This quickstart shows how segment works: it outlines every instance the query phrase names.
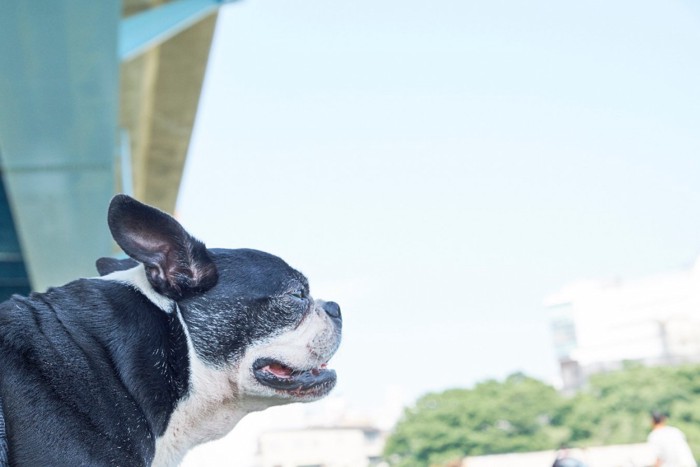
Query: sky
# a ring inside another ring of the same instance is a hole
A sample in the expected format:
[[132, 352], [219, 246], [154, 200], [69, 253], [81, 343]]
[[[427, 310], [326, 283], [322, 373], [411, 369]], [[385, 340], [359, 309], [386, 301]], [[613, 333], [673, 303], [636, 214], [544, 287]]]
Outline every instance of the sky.
[[245, 0], [222, 7], [178, 203], [178, 216], [186, 227], [211, 247], [254, 248], [274, 253], [308, 276], [313, 297], [339, 302], [344, 316], [343, 345], [331, 363], [339, 375], [336, 393], [358, 407], [376, 407], [388, 388], [401, 388], [409, 401], [425, 393], [459, 387], [520, 371], [553, 383], [558, 373], [543, 299], [573, 281], [601, 278], [631, 278], [689, 267], [700, 254], [700, 9], [693, 1], [598, 1], [334, 0]]

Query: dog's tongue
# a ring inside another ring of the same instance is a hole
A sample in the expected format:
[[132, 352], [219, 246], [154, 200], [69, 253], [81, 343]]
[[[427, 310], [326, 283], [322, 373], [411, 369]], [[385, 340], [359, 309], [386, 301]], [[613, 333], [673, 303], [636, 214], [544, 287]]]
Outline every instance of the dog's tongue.
[[273, 363], [267, 366], [268, 371], [269, 371], [276, 376], [282, 378], [286, 378], [291, 377], [292, 369], [284, 365], [277, 363]]

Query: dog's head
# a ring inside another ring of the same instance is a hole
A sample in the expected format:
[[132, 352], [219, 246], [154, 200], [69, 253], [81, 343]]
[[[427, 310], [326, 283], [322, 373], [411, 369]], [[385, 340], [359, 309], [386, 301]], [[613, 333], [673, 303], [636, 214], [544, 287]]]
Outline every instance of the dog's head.
[[335, 386], [336, 374], [326, 366], [340, 344], [342, 321], [339, 305], [311, 298], [307, 279], [276, 256], [254, 250], [209, 249], [186, 232], [176, 220], [164, 213], [124, 195], [118, 195], [111, 202], [108, 220], [114, 239], [131, 259], [100, 259], [97, 264], [100, 275], [112, 274], [117, 279], [130, 274], [129, 281], [166, 312], [180, 313], [200, 364], [226, 373], [236, 398], [244, 397], [261, 407], [288, 402], [315, 400], [327, 394]]

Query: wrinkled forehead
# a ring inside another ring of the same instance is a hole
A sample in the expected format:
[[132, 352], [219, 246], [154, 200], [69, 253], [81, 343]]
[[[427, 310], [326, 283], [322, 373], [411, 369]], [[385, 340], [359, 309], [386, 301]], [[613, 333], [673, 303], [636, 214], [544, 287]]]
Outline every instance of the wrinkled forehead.
[[233, 292], [262, 297], [276, 295], [302, 287], [308, 290], [308, 282], [305, 276], [291, 267], [284, 261], [275, 255], [252, 249], [210, 249], [209, 252], [216, 265], [219, 275], [219, 282], [209, 293], [216, 294], [221, 293], [229, 295]]

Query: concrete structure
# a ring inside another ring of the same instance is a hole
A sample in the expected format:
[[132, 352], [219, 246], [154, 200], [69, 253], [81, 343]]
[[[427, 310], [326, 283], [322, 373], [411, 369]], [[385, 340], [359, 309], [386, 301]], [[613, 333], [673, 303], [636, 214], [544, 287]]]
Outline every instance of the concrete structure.
[[[204, 5], [203, 10], [193, 10], [195, 17], [173, 33], [150, 44], [137, 54], [131, 53], [121, 61], [120, 100], [119, 125], [129, 137], [126, 141], [131, 158], [133, 193], [138, 199], [172, 213], [174, 209], [197, 110], [217, 17], [217, 8], [205, 7], [225, 2], [209, 1], [194, 3]], [[136, 18], [141, 14], [152, 12], [160, 5], [174, 5], [182, 1], [165, 2], [161, 0], [123, 0], [122, 17], [126, 19]]]
[[349, 462], [361, 466], [375, 465], [382, 466], [377, 460], [383, 450], [386, 438], [394, 427], [405, 406], [406, 394], [401, 388], [393, 387], [386, 390], [383, 398], [377, 398], [375, 406], [359, 409], [350, 405], [345, 397], [334, 392], [324, 399], [311, 404], [291, 404], [274, 407], [247, 415], [231, 432], [222, 438], [194, 448], [183, 460], [181, 467], [227, 467], [231, 466], [256, 467], [275, 465], [288, 465], [292, 462], [300, 462], [295, 465], [345, 465]]
[[105, 220], [106, 207], [114, 192], [125, 192], [169, 212], [173, 212], [198, 104], [217, 13], [224, 0], [73, 0], [69, 2], [6, 2], [0, 20], [0, 159], [0, 298], [61, 284], [76, 277], [95, 274], [94, 259], [114, 252]]
[[258, 467], [299, 467], [303, 466], [332, 467], [362, 467], [375, 466], [381, 464], [381, 456], [387, 434], [374, 428], [362, 427], [327, 427], [295, 430], [272, 431], [263, 434], [259, 440]]
[[634, 280], [596, 281], [575, 283], [565, 287], [559, 292], [547, 298], [545, 304], [549, 310], [555, 350], [560, 363], [561, 375], [564, 389], [573, 390], [581, 386], [589, 375], [597, 372], [620, 368], [626, 360], [651, 365], [664, 365], [700, 361], [700, 260], [694, 266], [684, 270]]

